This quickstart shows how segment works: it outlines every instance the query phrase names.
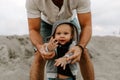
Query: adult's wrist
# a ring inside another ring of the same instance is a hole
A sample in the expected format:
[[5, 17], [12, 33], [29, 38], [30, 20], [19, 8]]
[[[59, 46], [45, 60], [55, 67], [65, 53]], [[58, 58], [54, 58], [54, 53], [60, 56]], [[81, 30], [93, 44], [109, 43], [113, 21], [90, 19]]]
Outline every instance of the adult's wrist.
[[78, 44], [75, 46], [77, 46], [83, 51], [81, 52], [83, 55], [84, 51], [84, 47], [82, 45]]
[[35, 52], [39, 51], [40, 47], [41, 49], [42, 44], [37, 44], [36, 46], [35, 44], [34, 51]]

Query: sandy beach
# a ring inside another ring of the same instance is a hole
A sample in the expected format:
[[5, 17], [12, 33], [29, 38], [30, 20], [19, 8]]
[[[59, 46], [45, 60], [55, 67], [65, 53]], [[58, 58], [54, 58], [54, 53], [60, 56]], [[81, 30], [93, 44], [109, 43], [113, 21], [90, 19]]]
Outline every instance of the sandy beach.
[[[29, 73], [31, 64], [34, 57], [33, 55], [34, 55], [33, 47], [28, 36], [26, 35], [21, 36], [15, 35], [11, 36], [0, 36], [0, 74], [0, 80], [29, 80]], [[95, 80], [120, 80], [120, 45], [120, 37], [107, 36], [103, 37], [97, 36], [93, 36], [91, 40], [87, 47], [88, 47], [92, 62], [93, 62], [95, 71]], [[77, 80], [83, 80], [79, 76]]]

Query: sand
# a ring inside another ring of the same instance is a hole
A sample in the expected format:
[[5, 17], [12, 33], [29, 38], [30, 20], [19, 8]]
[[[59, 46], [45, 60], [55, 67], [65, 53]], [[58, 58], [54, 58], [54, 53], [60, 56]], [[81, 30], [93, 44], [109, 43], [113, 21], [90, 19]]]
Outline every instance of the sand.
[[[34, 55], [33, 47], [28, 36], [27, 35], [17, 36], [19, 35], [15, 35], [11, 36], [0, 36], [0, 80], [29, 80], [29, 74], [30, 68]], [[90, 53], [91, 59], [94, 65], [95, 73], [95, 80], [120, 80], [120, 45], [120, 37], [107, 36], [103, 37], [94, 36], [91, 40], [87, 47], [88, 47]], [[78, 80], [82, 80], [79, 76], [78, 79]]]

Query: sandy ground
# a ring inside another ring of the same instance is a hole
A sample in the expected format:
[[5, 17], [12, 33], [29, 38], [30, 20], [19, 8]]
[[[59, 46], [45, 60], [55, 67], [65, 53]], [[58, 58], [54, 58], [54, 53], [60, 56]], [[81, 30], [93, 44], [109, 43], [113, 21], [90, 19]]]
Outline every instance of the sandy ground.
[[[0, 36], [0, 80], [29, 80], [29, 74], [31, 63], [33, 59], [33, 47], [28, 37], [29, 36], [23, 35], [25, 36], [19, 36], [13, 35], [15, 36]], [[99, 37], [95, 36], [97, 37], [92, 37], [91, 41], [90, 42], [87, 47], [88, 47], [90, 53], [91, 59], [94, 65], [95, 73], [95, 80], [120, 80], [120, 37], [110, 37], [112, 36]], [[82, 80], [79, 76], [78, 79], [78, 80]]]

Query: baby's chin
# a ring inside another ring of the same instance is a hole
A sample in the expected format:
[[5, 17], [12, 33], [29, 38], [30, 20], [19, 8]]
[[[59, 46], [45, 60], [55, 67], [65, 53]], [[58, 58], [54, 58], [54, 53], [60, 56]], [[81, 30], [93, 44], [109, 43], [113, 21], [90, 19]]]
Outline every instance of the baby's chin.
[[65, 45], [67, 43], [61, 42], [59, 43], [57, 44], [59, 45]]

